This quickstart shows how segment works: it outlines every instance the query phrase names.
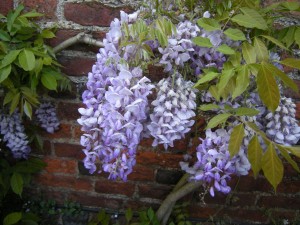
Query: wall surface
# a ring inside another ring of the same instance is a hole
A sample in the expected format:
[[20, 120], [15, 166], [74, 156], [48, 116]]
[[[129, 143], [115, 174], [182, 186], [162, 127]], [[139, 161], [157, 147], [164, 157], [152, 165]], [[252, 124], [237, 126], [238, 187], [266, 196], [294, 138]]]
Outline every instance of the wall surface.
[[[36, 191], [61, 203], [65, 200], [77, 201], [88, 208], [103, 208], [118, 212], [130, 207], [136, 210], [150, 206], [157, 208], [163, 199], [171, 190], [182, 174], [179, 168], [179, 162], [185, 152], [195, 149], [198, 143], [196, 139], [188, 136], [183, 140], [176, 142], [175, 147], [166, 152], [161, 147], [155, 148], [151, 147], [152, 140], [142, 140], [137, 156], [137, 164], [127, 183], [107, 181], [106, 174], [100, 174], [90, 175], [84, 168], [82, 163], [83, 155], [79, 142], [81, 134], [80, 127], [76, 121], [79, 117], [77, 110], [81, 105], [80, 96], [84, 86], [82, 82], [93, 65], [98, 48], [80, 44], [66, 49], [58, 55], [59, 62], [63, 65], [63, 72], [70, 76], [74, 82], [72, 93], [50, 93], [50, 100], [56, 105], [61, 124], [59, 131], [50, 135], [43, 132], [44, 144], [44, 153], [36, 152], [36, 154], [41, 155], [47, 164], [46, 168], [34, 181]], [[266, 224], [271, 221], [269, 217], [294, 221], [296, 216], [300, 216], [300, 174], [296, 173], [290, 166], [286, 164], [284, 179], [280, 185], [276, 194], [264, 178], [259, 177], [255, 180], [251, 174], [247, 177], [233, 178], [230, 186], [235, 190], [228, 196], [218, 194], [213, 198], [206, 195], [203, 203], [200, 194], [203, 190], [186, 197], [185, 200], [191, 202], [189, 211], [192, 217], [206, 221], [212, 216], [216, 218], [230, 218], [239, 224], [248, 223]], [[0, 13], [6, 13], [12, 8], [21, 3], [25, 5], [27, 10], [34, 9], [46, 15], [39, 23], [43, 26], [49, 27], [53, 25], [57, 26], [56, 37], [49, 43], [54, 46], [71, 37], [83, 31], [90, 34], [95, 38], [100, 40], [104, 37], [111, 20], [119, 15], [120, 9], [129, 12], [131, 8], [119, 1], [76, 0], [0, 0]], [[159, 80], [161, 73], [160, 69], [152, 68], [150, 72], [151, 79]], [[300, 95], [292, 93], [297, 103], [297, 118], [300, 119]], [[204, 121], [199, 121], [199, 127], [204, 126]], [[296, 159], [299, 164], [300, 160]]]

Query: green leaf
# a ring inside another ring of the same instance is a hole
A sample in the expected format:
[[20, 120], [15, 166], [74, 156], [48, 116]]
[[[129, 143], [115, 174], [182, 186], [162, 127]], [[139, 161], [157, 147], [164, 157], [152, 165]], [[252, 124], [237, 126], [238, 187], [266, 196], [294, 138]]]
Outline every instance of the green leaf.
[[21, 50], [11, 50], [3, 59], [1, 63], [0, 69], [1, 68], [2, 68], [8, 65], [12, 64], [12, 62], [16, 59], [19, 54]]
[[203, 111], [208, 111], [217, 109], [221, 108], [217, 105], [215, 104], [206, 104], [202, 105], [198, 108]]
[[213, 47], [213, 44], [211, 43], [209, 38], [201, 37], [196, 37], [192, 39], [193, 43], [197, 45], [197, 46], [204, 47], [209, 47], [207, 48]]
[[41, 77], [41, 81], [44, 87], [45, 87], [50, 90], [56, 90], [57, 88], [57, 83], [56, 78], [52, 75], [48, 73], [43, 73]]
[[0, 40], [5, 41], [10, 41], [11, 39], [10, 35], [5, 31], [4, 30], [0, 30]]
[[244, 40], [246, 40], [246, 38], [244, 34], [241, 30], [232, 28], [228, 28], [228, 29], [224, 31], [224, 34], [231, 39], [235, 41]]
[[13, 192], [21, 196], [23, 189], [23, 179], [21, 175], [19, 173], [15, 172], [14, 172], [12, 176], [10, 181], [12, 190], [13, 190]]
[[238, 124], [240, 125], [235, 126], [232, 131], [230, 138], [228, 149], [229, 149], [230, 155], [231, 158], [236, 155], [239, 151], [245, 134], [244, 129], [244, 128], [243, 124]]
[[285, 146], [277, 145], [276, 146], [279, 150], [281, 154], [292, 166], [296, 171], [300, 173], [300, 170], [297, 163], [295, 162], [289, 154], [289, 153], [288, 149], [285, 149]]
[[[264, 141], [268, 140], [265, 133], [259, 129], [257, 125], [255, 123], [251, 122], [246, 122], [246, 125], [249, 127], [258, 134], [264, 139]], [[268, 144], [270, 142], [269, 140]]]
[[16, 18], [18, 17], [21, 12], [24, 8], [24, 6], [23, 5], [19, 5], [14, 11], [15, 12], [12, 12], [8, 13], [7, 20], [7, 28], [10, 33], [11, 31]]
[[206, 73], [208, 74], [204, 74], [204, 76], [199, 79], [194, 86], [195, 88], [202, 84], [203, 84], [212, 80], [219, 76], [219, 73], [211, 72]]
[[155, 216], [155, 214], [152, 208], [150, 207], [147, 211], [147, 215], [151, 222], [154, 218]]
[[281, 61], [280, 62], [280, 63], [289, 67], [295, 68], [299, 70], [300, 70], [300, 59], [291, 58], [287, 58]]
[[242, 51], [243, 57], [245, 60], [247, 64], [251, 64], [256, 62], [256, 52], [255, 47], [250, 44], [247, 42], [243, 42], [242, 47]]
[[203, 28], [207, 31], [209, 31], [220, 30], [221, 28], [220, 24], [214, 19], [210, 18], [206, 18], [202, 17], [204, 18], [199, 19], [197, 22], [198, 25]]
[[241, 26], [248, 28], [254, 28], [255, 26], [255, 25], [252, 21], [251, 17], [250, 17], [246, 15], [240, 14], [235, 15], [237, 16], [232, 17], [232, 19], [231, 20], [236, 23], [240, 25]]
[[3, 101], [3, 105], [5, 105], [12, 101], [15, 95], [16, 94], [12, 91], [8, 91], [10, 92], [7, 92]]
[[133, 213], [131, 208], [128, 208], [125, 212], [125, 217], [127, 222], [129, 223], [131, 220], [133, 216]]
[[242, 7], [241, 10], [244, 14], [245, 15], [252, 19], [251, 20], [251, 22], [255, 25], [253, 26], [259, 29], [266, 30], [268, 29], [267, 23], [264, 19], [258, 12], [259, 11], [250, 8], [244, 7]]
[[218, 88], [221, 93], [226, 87], [229, 81], [235, 74], [234, 70], [232, 69], [226, 69], [228, 70], [223, 70], [221, 76], [220, 74], [220, 79], [217, 85]]
[[278, 86], [276, 82], [276, 80], [270, 70], [263, 64], [262, 63], [261, 67], [258, 72], [257, 77], [257, 82], [258, 92], [260, 97], [262, 101], [267, 107], [270, 111], [274, 112], [278, 106], [279, 104], [280, 98], [280, 94]]
[[218, 101], [220, 100], [220, 96], [218, 91], [218, 87], [217, 89], [216, 85], [211, 85], [208, 90], [211, 95]]
[[287, 30], [286, 34], [285, 35], [281, 40], [282, 41], [287, 45], [285, 46], [289, 48], [294, 42], [295, 41], [294, 38], [296, 31], [296, 27], [294, 26], [290, 26], [292, 27], [288, 27]]
[[12, 114], [14, 112], [18, 105], [20, 100], [20, 92], [19, 92], [15, 94], [12, 100], [10, 107], [9, 113]]
[[206, 129], [213, 128], [217, 126], [222, 123], [226, 122], [227, 120], [232, 114], [226, 113], [224, 114], [220, 114], [215, 116], [211, 119], [210, 120], [207, 125]]
[[249, 85], [250, 81], [250, 79], [249, 74], [250, 76], [249, 69], [248, 70], [247, 65], [243, 65], [238, 71], [237, 74], [236, 83], [236, 87], [233, 91], [232, 98], [234, 99], [239, 96], [246, 90]]
[[262, 159], [262, 169], [264, 173], [265, 176], [272, 186], [273, 186], [275, 190], [275, 192], [278, 185], [281, 181], [283, 177], [283, 172], [284, 170], [282, 162], [278, 156], [272, 144], [269, 144], [267, 150], [263, 156]]
[[18, 60], [19, 58], [19, 62], [22, 68], [26, 71], [30, 71], [34, 69], [35, 67], [35, 56], [33, 52], [28, 49], [24, 49], [19, 55]]
[[298, 46], [299, 49], [300, 47], [300, 27], [297, 27], [297, 28], [294, 35], [294, 39], [296, 43]]
[[298, 92], [298, 87], [296, 83], [287, 75], [275, 66], [272, 64], [264, 62], [262, 62], [262, 65], [273, 74], [281, 79], [287, 87], [289, 87], [295, 91]]
[[236, 109], [235, 114], [235, 115], [240, 116], [254, 116], [258, 114], [259, 112], [260, 111], [252, 108], [240, 107]]
[[26, 101], [25, 102], [23, 106], [24, 111], [27, 116], [31, 119], [32, 119], [32, 108], [31, 104]]
[[286, 2], [282, 2], [281, 5], [291, 11], [294, 11], [299, 9], [299, 4], [300, 6], [299, 2], [295, 1], [290, 1], [292, 2], [284, 1]]
[[255, 37], [254, 40], [254, 45], [256, 52], [258, 62], [259, 61], [268, 60], [269, 58], [269, 53], [267, 47], [265, 45], [259, 38]]
[[270, 36], [266, 35], [260, 35], [270, 41], [281, 48], [287, 50], [288, 51], [290, 50], [286, 47], [285, 47], [283, 43], [282, 43], [278, 40]]
[[25, 13], [20, 16], [22, 17], [31, 18], [36, 17], [40, 17], [44, 15], [42, 14], [34, 11], [30, 11], [32, 12]]
[[52, 31], [45, 29], [44, 29], [41, 34], [42, 37], [46, 39], [54, 38], [55, 36], [55, 35]]
[[262, 163], [263, 149], [262, 149], [258, 138], [256, 134], [250, 141], [248, 147], [248, 158], [255, 177], [257, 177], [258, 174], [261, 169], [262, 165]]
[[300, 147], [299, 146], [293, 147], [286, 147], [285, 145], [285, 149], [286, 149], [294, 155], [300, 158]]
[[7, 65], [6, 67], [0, 69], [0, 83], [1, 83], [10, 75], [11, 71], [11, 65]]
[[218, 51], [224, 54], [229, 55], [235, 54], [235, 50], [228, 46], [229, 45], [223, 44], [217, 48], [217, 52]]
[[231, 64], [235, 67], [237, 67], [241, 65], [241, 61], [242, 59], [241, 54], [240, 52], [236, 52], [236, 54], [232, 55], [230, 55], [229, 59], [228, 59]]
[[9, 214], [4, 218], [3, 223], [3, 225], [12, 225], [17, 223], [21, 220], [22, 216], [22, 213], [20, 212], [14, 212]]

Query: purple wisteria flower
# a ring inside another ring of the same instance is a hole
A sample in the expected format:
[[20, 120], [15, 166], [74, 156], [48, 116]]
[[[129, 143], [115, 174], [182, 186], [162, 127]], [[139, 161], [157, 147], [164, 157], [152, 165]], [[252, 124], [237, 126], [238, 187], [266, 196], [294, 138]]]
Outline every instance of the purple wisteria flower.
[[14, 158], [18, 159], [23, 158], [27, 159], [28, 156], [31, 150], [27, 143], [29, 143], [27, 135], [25, 133], [25, 129], [22, 123], [21, 114], [16, 111], [11, 115], [5, 113], [5, 112], [1, 111], [0, 118], [0, 132], [3, 137], [3, 142], [6, 142], [6, 146], [10, 149], [12, 153]]
[[189, 166], [189, 162], [180, 162], [181, 168], [190, 175], [190, 181], [201, 181], [209, 190], [211, 196], [215, 196], [215, 190], [226, 194], [230, 192], [231, 190], [230, 186], [228, 186], [228, 182], [233, 174], [242, 175], [248, 174], [248, 170], [250, 169], [250, 165], [244, 153], [243, 149], [240, 150], [239, 154], [231, 158], [228, 149], [230, 134], [224, 129], [218, 129], [215, 131], [211, 131], [209, 128], [206, 132], [206, 139], [201, 139], [202, 143], [198, 146], [196, 154], [197, 160], [193, 166]]
[[176, 32], [172, 37], [168, 39], [168, 46], [164, 48], [160, 47], [158, 49], [159, 51], [162, 55], [160, 62], [160, 63], [164, 65], [164, 71], [167, 72], [172, 72], [175, 65], [181, 67], [183, 67], [184, 63], [188, 61], [190, 58], [190, 52], [194, 52], [193, 44], [191, 39], [197, 36], [200, 30], [197, 25], [192, 24], [190, 21], [183, 21], [185, 22], [181, 22], [177, 25], [177, 29]]
[[[92, 173], [97, 170], [96, 163], [98, 158], [102, 167], [99, 171], [109, 172], [109, 179], [119, 179], [126, 180], [128, 174], [132, 172], [132, 169], [136, 162], [135, 157], [137, 147], [140, 141], [144, 122], [147, 118], [148, 102], [147, 97], [151, 92], [152, 86], [148, 78], [143, 77], [142, 71], [139, 67], [129, 68], [124, 59], [120, 54], [119, 46], [119, 40], [122, 33], [121, 28], [121, 24], [130, 22], [132, 18], [135, 19], [136, 15], [130, 16], [121, 11], [121, 21], [115, 19], [112, 23], [109, 31], [103, 41], [104, 46], [97, 55], [97, 61], [88, 75], [87, 89], [82, 96], [85, 107], [78, 110], [82, 116], [77, 122], [82, 125], [82, 129], [85, 133], [81, 138], [81, 144], [84, 148], [85, 157], [84, 162], [85, 167]], [[127, 54], [125, 49], [124, 55]]]
[[173, 78], [171, 77], [161, 80], [158, 84], [158, 89], [157, 98], [151, 103], [154, 107], [153, 111], [150, 115], [151, 123], [147, 126], [149, 130], [151, 135], [154, 137], [153, 146], [157, 146], [159, 144], [163, 144], [166, 150], [168, 146], [173, 147], [173, 141], [183, 138], [185, 134], [189, 131], [194, 122], [192, 119], [195, 115], [194, 111], [196, 107], [195, 98], [196, 100], [196, 89], [192, 88], [194, 84], [190, 81], [185, 81], [178, 72]]
[[38, 120], [40, 126], [45, 129], [48, 133], [55, 133], [53, 132], [59, 129], [59, 127], [60, 123], [57, 117], [56, 110], [54, 106], [49, 102], [45, 102], [40, 104], [38, 109], [35, 112], [35, 114]]

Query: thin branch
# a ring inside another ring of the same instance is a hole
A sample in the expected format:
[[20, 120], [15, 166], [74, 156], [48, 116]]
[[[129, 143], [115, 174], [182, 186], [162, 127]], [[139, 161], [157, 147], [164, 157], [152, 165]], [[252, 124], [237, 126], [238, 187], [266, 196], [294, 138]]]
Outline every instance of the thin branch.
[[99, 47], [104, 47], [103, 42], [97, 40], [92, 38], [92, 36], [84, 33], [85, 32], [82, 32], [78, 34], [77, 35], [66, 40], [55, 47], [54, 48], [53, 50], [55, 54], [56, 54], [67, 48], [72, 45], [79, 43], [84, 43], [86, 44], [95, 46], [101, 48]]

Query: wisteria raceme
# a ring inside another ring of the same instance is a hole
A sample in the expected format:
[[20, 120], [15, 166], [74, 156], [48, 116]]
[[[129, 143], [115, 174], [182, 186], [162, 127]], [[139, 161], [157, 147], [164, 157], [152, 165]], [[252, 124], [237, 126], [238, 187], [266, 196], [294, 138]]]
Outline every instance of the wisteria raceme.
[[206, 132], [206, 139], [201, 139], [202, 143], [198, 146], [196, 154], [197, 160], [193, 166], [189, 166], [189, 162], [180, 162], [181, 168], [190, 175], [190, 181], [200, 181], [209, 189], [211, 197], [215, 195], [215, 190], [226, 194], [230, 192], [231, 190], [230, 186], [228, 186], [228, 182], [233, 174], [242, 175], [247, 175], [250, 168], [249, 163], [244, 153], [243, 149], [240, 150], [239, 154], [231, 158], [228, 149], [230, 134], [224, 129], [218, 129], [215, 131], [211, 131], [209, 128]]
[[35, 112], [35, 114], [38, 120], [40, 126], [45, 129], [48, 133], [55, 133], [53, 132], [59, 129], [59, 127], [60, 123], [57, 117], [56, 110], [54, 106], [49, 102], [45, 102], [40, 104], [38, 109]]
[[[92, 173], [97, 170], [96, 161], [98, 158], [102, 167], [100, 171], [109, 172], [109, 179], [121, 179], [126, 180], [128, 174], [132, 172], [132, 168], [135, 164], [136, 148], [140, 141], [143, 128], [143, 123], [147, 118], [148, 102], [147, 97], [151, 92], [152, 86], [148, 78], [143, 77], [142, 70], [138, 67], [130, 69], [123, 59], [118, 48], [118, 41], [121, 36], [121, 23], [126, 23], [130, 22], [130, 18], [136, 18], [136, 15], [132, 16], [121, 13], [121, 21], [115, 19], [113, 22], [104, 42], [104, 47], [97, 56], [97, 61], [88, 76], [87, 89], [83, 94], [83, 102], [87, 108], [80, 108], [79, 111], [82, 116], [78, 121], [82, 126], [82, 130], [86, 133], [81, 138], [81, 144], [85, 147], [84, 152], [86, 155], [84, 162], [85, 167]], [[126, 56], [126, 48], [124, 54]]]
[[180, 22], [177, 26], [177, 30], [175, 34], [170, 38], [168, 40], [168, 46], [165, 48], [159, 47], [158, 49], [162, 56], [160, 63], [164, 65], [165, 67], [165, 72], [172, 72], [174, 69], [175, 64], [176, 66], [183, 67], [184, 63], [188, 61], [190, 58], [190, 52], [194, 52], [192, 40], [191, 39], [197, 36], [197, 35], [200, 30], [197, 25], [193, 25], [190, 21], [183, 21], [185, 22]]
[[173, 147], [173, 141], [183, 138], [185, 134], [189, 131], [194, 122], [192, 119], [195, 115], [194, 111], [196, 107], [195, 98], [196, 100], [196, 91], [193, 87], [193, 83], [190, 81], [185, 81], [178, 72], [173, 79], [171, 77], [161, 80], [158, 84], [158, 89], [157, 98], [151, 103], [154, 107], [153, 111], [150, 115], [151, 123], [147, 126], [149, 130], [151, 135], [154, 137], [153, 146], [157, 146], [159, 144], [163, 144], [166, 150], [168, 146]]
[[27, 158], [31, 150], [27, 143], [29, 143], [27, 135], [25, 133], [25, 129], [23, 125], [22, 126], [22, 122], [20, 114], [16, 111], [11, 115], [4, 113], [6, 112], [0, 111], [1, 112], [0, 117], [0, 132], [3, 137], [2, 141], [6, 143], [6, 145], [11, 151], [13, 155], [13, 157], [18, 159], [23, 158]]

